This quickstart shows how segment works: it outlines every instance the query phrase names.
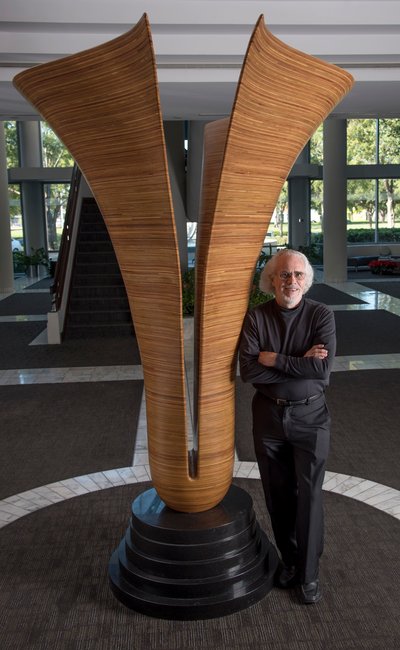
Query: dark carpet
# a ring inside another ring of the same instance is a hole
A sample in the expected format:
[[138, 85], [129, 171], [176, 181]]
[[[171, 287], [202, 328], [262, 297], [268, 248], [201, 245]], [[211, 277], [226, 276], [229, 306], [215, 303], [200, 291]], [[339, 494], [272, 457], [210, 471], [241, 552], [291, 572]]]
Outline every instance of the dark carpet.
[[363, 304], [364, 301], [358, 299], [327, 285], [320, 283], [316, 284], [313, 284], [307, 293], [307, 297], [322, 303], [329, 305], [360, 304]]
[[109, 338], [102, 338], [67, 340], [59, 345], [28, 345], [45, 329], [45, 322], [20, 322], [18, 323], [0, 323], [0, 369], [23, 368], [43, 368], [111, 365], [140, 365], [140, 356], [136, 338], [132, 336]]
[[93, 382], [12, 386], [0, 386], [0, 499], [38, 486], [79, 475], [131, 465], [143, 386], [143, 381], [116, 381], [112, 382]]
[[51, 297], [50, 293], [41, 293], [16, 293], [0, 301], [0, 316], [19, 315], [30, 315], [45, 314], [51, 310]]
[[[242, 650], [266, 649], [279, 650], [361, 650], [398, 649], [400, 642], [399, 600], [400, 596], [400, 571], [398, 550], [400, 539], [400, 521], [361, 503], [332, 493], [325, 494], [326, 526], [326, 544], [321, 566], [321, 580], [325, 596], [318, 605], [310, 607], [298, 604], [294, 591], [273, 589], [263, 600], [249, 608], [225, 617], [201, 621], [174, 621], [151, 618], [126, 608], [115, 599], [109, 587], [107, 574], [109, 558], [123, 536], [128, 520], [131, 501], [149, 485], [140, 484], [110, 489], [74, 498], [29, 515], [0, 530], [0, 620], [2, 650], [124, 650], [128, 648], [144, 650], [196, 650], [203, 648]], [[234, 482], [251, 494], [260, 524], [270, 534], [260, 482], [237, 478]]]
[[255, 390], [251, 384], [242, 382], [240, 378], [236, 377], [235, 398], [235, 445], [239, 461], [256, 461], [252, 435], [252, 415], [251, 406], [252, 400]]
[[380, 281], [370, 282], [365, 281], [361, 282], [362, 286], [361, 288], [366, 287], [400, 299], [400, 280], [396, 281]]
[[352, 355], [385, 354], [400, 352], [400, 317], [384, 310], [368, 311], [362, 310], [358, 311], [334, 311], [337, 333], [337, 356]]
[[332, 417], [332, 428], [331, 449], [328, 464], [328, 470], [362, 477], [400, 489], [400, 451], [399, 438], [400, 404], [399, 396], [400, 386], [400, 369], [395, 369], [387, 370], [369, 370], [342, 372], [335, 372], [331, 374], [330, 386], [327, 392], [327, 401]]
[[[392, 370], [368, 370], [331, 373], [331, 383], [327, 391], [327, 402], [332, 417], [331, 434], [331, 447], [327, 469], [333, 472], [343, 473], [375, 481], [400, 490], [400, 452], [399, 439], [400, 401], [398, 397], [400, 386], [400, 369]], [[238, 378], [236, 388], [236, 447], [239, 460], [246, 461], [255, 461], [251, 424], [251, 402], [254, 390], [250, 384], [245, 384]]]

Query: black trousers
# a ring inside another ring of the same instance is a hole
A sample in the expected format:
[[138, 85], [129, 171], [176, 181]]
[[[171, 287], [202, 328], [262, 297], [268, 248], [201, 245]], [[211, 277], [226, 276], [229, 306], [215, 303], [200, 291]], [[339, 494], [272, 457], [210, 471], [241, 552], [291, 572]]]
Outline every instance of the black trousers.
[[267, 506], [270, 516], [276, 543], [284, 563], [298, 566], [301, 583], [314, 581], [318, 576], [319, 559], [323, 551], [324, 532], [322, 487], [326, 462], [329, 450], [330, 426], [330, 418], [324, 395], [309, 404], [290, 406], [280, 406], [257, 391], [253, 399], [253, 433], [255, 449]]

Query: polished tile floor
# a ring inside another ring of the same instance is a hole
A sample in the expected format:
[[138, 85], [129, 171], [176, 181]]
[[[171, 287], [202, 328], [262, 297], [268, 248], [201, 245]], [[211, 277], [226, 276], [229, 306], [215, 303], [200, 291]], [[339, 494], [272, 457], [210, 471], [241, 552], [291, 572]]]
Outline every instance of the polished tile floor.
[[[135, 446], [132, 452], [132, 463], [130, 467], [119, 468], [82, 476], [74, 477], [17, 494], [0, 501], [0, 528], [33, 511], [70, 498], [90, 492], [121, 485], [151, 480], [147, 448], [145, 397], [143, 394]], [[97, 367], [77, 367], [21, 369], [0, 370], [0, 385], [12, 385], [131, 380], [143, 379], [142, 366], [99, 366]], [[400, 520], [400, 491], [367, 479], [338, 473], [326, 472], [324, 489], [364, 502], [389, 514]], [[331, 284], [332, 287], [361, 300], [366, 304], [342, 305], [331, 306], [333, 310], [369, 310], [384, 309], [400, 317], [400, 300], [362, 286], [354, 282]], [[381, 354], [383, 355], [344, 356], [335, 358], [334, 371], [360, 371], [368, 369], [400, 368], [400, 354]], [[233, 476], [247, 478], [260, 479], [257, 464], [252, 462], [241, 462], [236, 459]], [[46, 321], [47, 315], [26, 316], [22, 315], [0, 317], [0, 322]], [[26, 278], [16, 279], [15, 292], [21, 291], [29, 286]], [[47, 344], [43, 333], [30, 345], [40, 345]], [[190, 332], [186, 340], [186, 345], [190, 346]], [[187, 371], [190, 376], [191, 364], [189, 360]], [[6, 298], [8, 294], [0, 294], [0, 300]], [[47, 293], [48, 289], [41, 290]]]

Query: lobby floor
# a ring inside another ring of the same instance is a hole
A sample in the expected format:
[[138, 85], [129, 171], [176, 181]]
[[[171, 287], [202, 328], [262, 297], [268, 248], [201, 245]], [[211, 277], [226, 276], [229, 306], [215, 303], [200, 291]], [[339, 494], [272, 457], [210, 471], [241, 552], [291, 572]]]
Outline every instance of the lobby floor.
[[[92, 491], [143, 481], [151, 480], [147, 449], [145, 398], [143, 390], [135, 447], [132, 451], [132, 462], [130, 466], [119, 468], [114, 468], [90, 475], [74, 477], [11, 496], [0, 501], [0, 528], [29, 513], [53, 503]], [[133, 380], [143, 379], [142, 367], [138, 365], [13, 369], [0, 370], [0, 385], [16, 385], [85, 382]], [[327, 472], [323, 488], [367, 503], [392, 515], [400, 520], [400, 492], [392, 488], [377, 484], [367, 478], [362, 478], [339, 473]], [[400, 317], [400, 300], [350, 281], [345, 283], [330, 285], [335, 289], [361, 300], [363, 304], [330, 305], [333, 310], [348, 311], [385, 310]], [[351, 355], [336, 357], [333, 371], [349, 371], [360, 372], [364, 370], [400, 368], [400, 353], [385, 354]], [[236, 458], [234, 476], [242, 478], [259, 479], [257, 464], [253, 462], [240, 461]], [[0, 316], [0, 322], [46, 321], [46, 315], [20, 315], [11, 316]], [[29, 281], [25, 278], [17, 278], [16, 283], [16, 291], [28, 292]], [[41, 334], [30, 345], [42, 345], [45, 337]], [[34, 293], [48, 293], [48, 289], [34, 290]], [[8, 295], [3, 295], [0, 299], [5, 299]]]
[[[34, 334], [18, 356], [12, 355], [0, 368], [0, 437], [3, 474], [0, 486], [0, 630], [1, 647], [7, 650], [123, 650], [127, 648], [177, 650], [219, 649], [332, 650], [399, 648], [400, 640], [398, 614], [399, 583], [398, 544], [400, 528], [400, 494], [396, 458], [400, 460], [397, 425], [400, 354], [397, 319], [400, 314], [400, 299], [378, 291], [353, 279], [342, 284], [325, 285], [325, 295], [332, 296], [331, 308], [337, 313], [338, 321], [349, 329], [360, 328], [350, 340], [365, 352], [372, 341], [371, 353], [353, 354], [346, 340], [345, 353], [336, 357], [331, 384], [335, 384], [336, 440], [332, 448], [332, 463], [325, 477], [326, 545], [322, 563], [324, 597], [319, 605], [309, 608], [299, 604], [294, 594], [274, 589], [266, 598], [247, 609], [222, 618], [203, 621], [177, 621], [153, 619], [123, 607], [110, 592], [107, 576], [108, 562], [126, 527], [131, 500], [151, 484], [147, 445], [142, 365], [123, 356], [125, 348], [118, 348], [118, 362], [113, 363], [114, 356], [86, 350], [87, 365], [79, 365], [83, 347], [71, 359], [68, 346], [47, 346], [44, 330], [45, 314], [0, 315], [0, 332], [23, 329]], [[237, 451], [233, 480], [251, 494], [261, 527], [271, 536], [257, 464]], [[50, 425], [41, 439], [41, 413], [50, 418], [58, 415], [53, 400], [76, 400], [76, 409], [84, 409], [86, 420], [67, 414], [58, 440]], [[133, 399], [134, 424], [129, 425], [130, 414], [115, 422], [101, 421], [108, 408], [129, 408]], [[25, 415], [36, 409], [35, 438], [32, 444], [19, 411], [23, 403]], [[379, 331], [362, 338], [374, 315], [384, 326], [388, 341], [378, 341]], [[24, 278], [17, 281], [14, 295], [48, 293], [48, 289], [30, 288]], [[242, 390], [244, 420], [248, 423], [247, 391]], [[50, 347], [64, 347], [65, 353], [47, 353]], [[383, 384], [379, 392], [372, 390], [378, 377]], [[11, 403], [15, 418], [4, 415]], [[49, 359], [49, 364], [35, 364], [36, 359]], [[385, 390], [388, 377], [396, 385]], [[11, 357], [25, 360], [16, 367]], [[357, 446], [360, 452], [355, 461], [352, 455]], [[338, 296], [344, 303], [333, 304]]]

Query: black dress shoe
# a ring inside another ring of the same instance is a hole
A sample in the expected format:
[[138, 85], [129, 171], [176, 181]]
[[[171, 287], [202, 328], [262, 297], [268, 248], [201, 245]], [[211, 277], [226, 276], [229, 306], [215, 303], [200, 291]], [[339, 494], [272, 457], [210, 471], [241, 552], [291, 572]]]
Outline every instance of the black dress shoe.
[[300, 596], [300, 601], [304, 604], [313, 604], [318, 602], [321, 600], [322, 596], [319, 585], [319, 580], [317, 580], [312, 582], [308, 583], [301, 584], [299, 592]]
[[275, 583], [277, 587], [284, 589], [290, 588], [298, 584], [298, 578], [297, 567], [293, 565], [289, 566], [282, 564], [276, 575]]

